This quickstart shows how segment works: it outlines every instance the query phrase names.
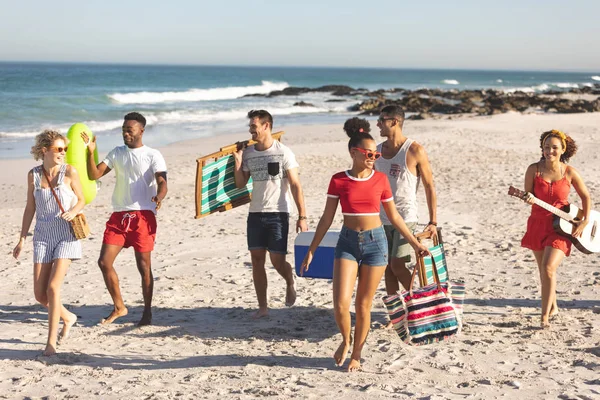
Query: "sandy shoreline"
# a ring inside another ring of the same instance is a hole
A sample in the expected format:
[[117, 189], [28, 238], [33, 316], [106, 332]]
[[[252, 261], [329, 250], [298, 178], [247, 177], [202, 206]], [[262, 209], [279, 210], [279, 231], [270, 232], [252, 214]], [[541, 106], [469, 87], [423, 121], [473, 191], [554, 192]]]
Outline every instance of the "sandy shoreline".
[[[556, 128], [572, 134], [581, 149], [571, 162], [584, 177], [596, 210], [600, 209], [600, 113], [569, 115], [509, 114], [406, 122], [405, 134], [426, 146], [432, 166], [438, 195], [438, 220], [444, 231], [450, 275], [466, 280], [465, 328], [456, 341], [416, 348], [403, 345], [395, 333], [379, 328], [385, 321], [383, 282], [374, 302], [373, 327], [364, 352], [364, 372], [349, 375], [336, 367], [331, 357], [341, 339], [333, 318], [330, 281], [297, 278], [298, 303], [289, 309], [284, 306], [285, 284], [270, 266], [268, 270], [271, 317], [257, 322], [248, 318], [256, 305], [245, 235], [247, 206], [194, 220], [194, 186], [196, 159], [234, 141], [249, 138], [243, 126], [236, 134], [181, 142], [161, 148], [169, 169], [169, 194], [158, 217], [158, 237], [153, 259], [155, 286], [153, 326], [136, 329], [142, 308], [141, 288], [132, 250], [122, 252], [116, 263], [124, 299], [131, 313], [110, 327], [96, 325], [109, 312], [110, 300], [96, 263], [105, 222], [109, 214], [114, 175], [105, 177], [97, 199], [84, 209], [95, 234], [83, 243], [84, 258], [72, 265], [62, 290], [63, 303], [80, 317], [69, 341], [59, 347], [59, 355], [42, 362], [35, 359], [43, 349], [47, 333], [47, 314], [34, 300], [32, 286], [32, 247], [29, 239], [18, 263], [10, 256], [19, 232], [25, 197], [27, 170], [37, 163], [32, 160], [0, 160], [4, 173], [0, 198], [2, 261], [0, 274], [0, 398], [144, 398], [368, 398], [490, 399], [499, 398], [599, 398], [600, 394], [600, 262], [597, 254], [586, 256], [575, 250], [558, 271], [558, 301], [561, 311], [550, 331], [539, 331], [539, 278], [533, 255], [519, 246], [529, 209], [506, 194], [509, 185], [521, 187], [526, 166], [539, 157], [538, 140], [541, 131]], [[315, 228], [323, 208], [330, 175], [349, 166], [345, 136], [340, 125], [278, 126], [274, 128], [285, 130], [284, 141], [298, 155], [311, 229]], [[421, 222], [427, 221], [423, 190], [419, 194]], [[341, 226], [340, 210], [332, 228]], [[293, 233], [288, 250], [293, 253]]]

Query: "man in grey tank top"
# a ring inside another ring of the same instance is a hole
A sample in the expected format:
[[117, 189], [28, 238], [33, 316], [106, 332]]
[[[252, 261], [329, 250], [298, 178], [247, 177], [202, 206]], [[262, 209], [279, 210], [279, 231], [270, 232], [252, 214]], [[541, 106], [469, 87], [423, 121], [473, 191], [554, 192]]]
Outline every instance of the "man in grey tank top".
[[[383, 154], [375, 163], [375, 169], [387, 174], [398, 211], [409, 227], [414, 230], [418, 221], [418, 214], [416, 194], [420, 180], [422, 181], [425, 191], [429, 213], [429, 221], [424, 231], [430, 231], [437, 235], [436, 207], [437, 203], [431, 168], [424, 148], [416, 142], [404, 136], [402, 130], [405, 117], [404, 111], [398, 106], [391, 105], [383, 108], [377, 121], [381, 136], [387, 139], [384, 143], [379, 144], [377, 150]], [[395, 294], [399, 289], [398, 281], [402, 284], [405, 289], [409, 289], [411, 278], [411, 272], [406, 268], [406, 264], [411, 258], [411, 248], [406, 241], [391, 225], [385, 215], [381, 215], [382, 221], [388, 237], [390, 263], [387, 268], [385, 274], [386, 290], [388, 294]]]

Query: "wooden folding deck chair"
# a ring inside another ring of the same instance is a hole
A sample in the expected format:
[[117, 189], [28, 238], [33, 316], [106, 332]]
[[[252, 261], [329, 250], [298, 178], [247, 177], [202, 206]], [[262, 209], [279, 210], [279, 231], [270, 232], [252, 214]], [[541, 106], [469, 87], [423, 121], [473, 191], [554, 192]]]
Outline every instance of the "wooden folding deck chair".
[[[252, 190], [252, 180], [250, 179], [245, 187], [241, 188], [236, 188], [234, 178], [234, 159], [233, 155], [237, 150], [239, 146], [247, 147], [256, 144], [252, 139], [227, 146], [220, 149], [219, 151], [197, 159], [196, 183], [195, 190], [196, 219], [204, 217], [216, 212], [222, 212], [250, 202]], [[282, 131], [271, 134], [275, 140], [280, 140], [284, 132]]]
[[[428, 249], [434, 258], [438, 273], [440, 282], [445, 282], [449, 280], [448, 275], [447, 266], [441, 234], [441, 228], [437, 228], [437, 238], [433, 237], [432, 233], [428, 231], [417, 234], [415, 236], [420, 243], [422, 240], [433, 239], [434, 246]], [[418, 274], [421, 287], [434, 283], [433, 268], [433, 264], [430, 256], [422, 257], [417, 255], [416, 258], [417, 263], [415, 268], [419, 268]]]

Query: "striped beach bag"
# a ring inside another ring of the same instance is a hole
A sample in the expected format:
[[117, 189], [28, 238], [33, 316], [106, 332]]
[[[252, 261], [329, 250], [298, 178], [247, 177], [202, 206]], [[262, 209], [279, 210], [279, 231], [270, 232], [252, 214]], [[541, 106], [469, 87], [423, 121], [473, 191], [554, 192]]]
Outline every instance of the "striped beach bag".
[[449, 292], [455, 307], [462, 317], [463, 306], [465, 297], [465, 285], [463, 281], [450, 280], [446, 259], [444, 247], [441, 234], [441, 228], [437, 228], [437, 236], [433, 236], [430, 232], [425, 232], [415, 235], [420, 242], [423, 239], [432, 239], [434, 246], [429, 248], [431, 256], [419, 257], [417, 254], [417, 262], [420, 269], [419, 274], [423, 276], [421, 282], [421, 286], [427, 286], [435, 283], [435, 279], [433, 270], [436, 269], [441, 283], [447, 282]]
[[394, 328], [401, 339], [406, 343], [416, 345], [424, 345], [451, 338], [459, 333], [462, 327], [462, 306], [465, 291], [464, 284], [460, 283], [440, 282], [440, 278], [435, 267], [435, 256], [432, 261], [433, 265], [433, 275], [435, 283], [416, 289], [412, 289], [416, 275], [420, 268], [415, 268], [412, 275], [410, 290], [392, 295], [385, 296], [383, 300]]

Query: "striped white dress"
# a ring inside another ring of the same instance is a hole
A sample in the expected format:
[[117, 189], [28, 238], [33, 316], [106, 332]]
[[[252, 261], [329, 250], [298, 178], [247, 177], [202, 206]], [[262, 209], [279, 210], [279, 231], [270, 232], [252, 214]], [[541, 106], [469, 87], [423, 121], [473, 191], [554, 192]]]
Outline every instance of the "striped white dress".
[[[41, 187], [43, 173], [42, 166], [38, 166], [33, 169], [34, 196], [36, 207], [36, 224], [33, 237], [34, 263], [50, 263], [56, 259], [80, 259], [82, 255], [81, 243], [75, 237], [70, 223], [60, 217], [61, 211], [50, 189]], [[63, 183], [67, 165], [65, 164], [61, 166], [58, 178], [58, 183], [54, 189], [64, 209], [69, 210], [74, 199], [75, 195], [71, 189]]]

